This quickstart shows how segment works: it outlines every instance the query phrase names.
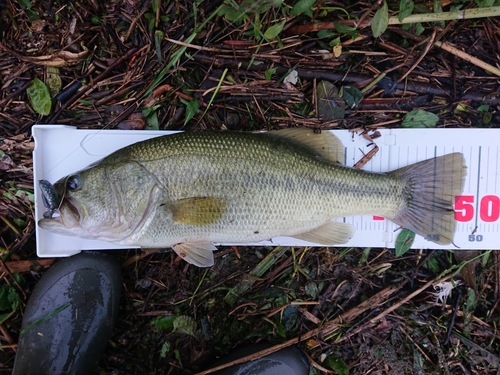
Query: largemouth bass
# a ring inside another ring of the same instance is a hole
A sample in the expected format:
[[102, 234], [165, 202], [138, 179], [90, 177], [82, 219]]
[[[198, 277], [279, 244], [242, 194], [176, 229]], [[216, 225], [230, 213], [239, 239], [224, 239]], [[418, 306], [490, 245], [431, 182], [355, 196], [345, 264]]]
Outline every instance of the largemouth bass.
[[353, 226], [330, 219], [354, 215], [375, 215], [382, 216], [439, 244], [452, 243], [455, 226], [453, 205], [454, 197], [462, 192], [466, 171], [462, 154], [454, 153], [427, 160], [387, 173], [373, 173], [342, 166], [344, 146], [331, 132], [316, 133], [307, 129], [287, 129], [267, 133], [248, 133], [205, 131], [180, 133], [151, 139], [125, 147], [82, 170], [57, 181], [50, 195], [57, 198], [59, 215], [39, 220], [40, 227], [59, 234], [109, 241], [117, 244], [147, 247], [170, 247], [188, 262], [203, 267], [213, 265], [214, 243], [250, 243], [281, 236], [289, 236], [324, 245], [345, 244], [353, 235]]

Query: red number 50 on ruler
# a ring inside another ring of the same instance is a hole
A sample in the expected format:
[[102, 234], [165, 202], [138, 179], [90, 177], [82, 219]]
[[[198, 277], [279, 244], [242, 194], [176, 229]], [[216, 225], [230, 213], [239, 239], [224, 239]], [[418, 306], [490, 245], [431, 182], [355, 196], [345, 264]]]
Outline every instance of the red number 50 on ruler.
[[[491, 223], [500, 219], [500, 197], [493, 195], [485, 195], [480, 199], [478, 208], [479, 212], [479, 218], [484, 222]], [[455, 197], [455, 220], [459, 222], [466, 222], [470, 221], [474, 218], [476, 206], [475, 196], [469, 195], [464, 195]]]

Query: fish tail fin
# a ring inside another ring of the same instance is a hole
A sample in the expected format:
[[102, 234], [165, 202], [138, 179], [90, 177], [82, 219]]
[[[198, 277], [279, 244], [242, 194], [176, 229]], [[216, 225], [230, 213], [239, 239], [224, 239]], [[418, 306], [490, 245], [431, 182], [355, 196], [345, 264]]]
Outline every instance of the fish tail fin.
[[389, 219], [399, 225], [409, 229], [429, 240], [443, 245], [452, 243], [455, 229], [454, 209], [453, 205], [456, 196], [462, 193], [466, 175], [466, 169], [464, 157], [461, 153], [453, 153], [416, 163], [390, 173], [404, 183], [403, 194], [403, 206], [395, 216]]

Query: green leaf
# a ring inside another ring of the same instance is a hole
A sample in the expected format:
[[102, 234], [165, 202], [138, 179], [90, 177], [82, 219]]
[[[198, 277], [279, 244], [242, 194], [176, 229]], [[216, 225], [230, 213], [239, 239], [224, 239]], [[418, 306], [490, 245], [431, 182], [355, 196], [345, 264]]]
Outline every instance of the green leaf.
[[468, 291], [468, 296], [465, 308], [465, 315], [469, 314], [468, 313], [473, 311], [476, 298], [475, 292], [473, 288], [469, 288]]
[[415, 237], [415, 233], [405, 228], [399, 234], [396, 240], [395, 249], [395, 253], [396, 257], [400, 257], [406, 253], [411, 247], [414, 241]]
[[10, 304], [12, 310], [17, 310], [17, 309], [19, 306], [21, 300], [18, 292], [17, 292], [15, 288], [12, 287], [11, 286], [7, 297]]
[[23, 198], [26, 196], [30, 202], [34, 203], [34, 192], [32, 191], [21, 189], [20, 189], [16, 191], [15, 196], [19, 198]]
[[[10, 318], [15, 312], [14, 311], [10, 311], [12, 312], [0, 314], [0, 324], [2, 324]], [[1, 347], [0, 345], [0, 349], [1, 351]]]
[[349, 375], [349, 369], [345, 362], [341, 359], [332, 355], [330, 355], [325, 359], [323, 363], [328, 367], [335, 371], [337, 374], [342, 375]]
[[166, 358], [166, 356], [170, 350], [171, 346], [170, 342], [168, 341], [169, 340], [165, 341], [160, 350], [160, 357], [162, 358]]
[[148, 108], [147, 108], [142, 111], [142, 115], [144, 116], [146, 120], [146, 124], [145, 129], [148, 130], [159, 130], [159, 123], [157, 113], [157, 109], [161, 106], [159, 105], [155, 105], [155, 106]]
[[358, 106], [361, 100], [363, 95], [359, 89], [353, 86], [345, 86], [343, 89], [342, 93], [342, 97], [350, 108], [354, 108]]
[[8, 300], [8, 295], [10, 286], [7, 284], [2, 284], [4, 285], [0, 286], [0, 311], [5, 311], [10, 309], [10, 304]]
[[480, 8], [485, 7], [490, 7], [494, 5], [495, 1], [496, 0], [476, 0], [476, 3]]
[[338, 34], [337, 33], [330, 30], [319, 30], [317, 34], [318, 38], [322, 39], [326, 39], [337, 36]]
[[441, 2], [438, 0], [434, 0], [434, 13], [442, 13], [443, 11]]
[[61, 90], [62, 86], [62, 81], [59, 72], [59, 68], [55, 67], [47, 67], [46, 70], [46, 83], [50, 93], [51, 97], [55, 97]]
[[343, 25], [338, 21], [334, 21], [334, 27], [337, 32], [351, 36], [352, 39], [354, 39], [358, 37], [359, 33], [356, 29], [355, 27], [351, 27]]
[[339, 95], [338, 89], [329, 81], [323, 80], [318, 83], [316, 90], [316, 94], [318, 106], [318, 117], [323, 121], [330, 121], [336, 119], [343, 119], [345, 116], [345, 102]]
[[477, 111], [481, 112], [485, 112], [489, 111], [490, 106], [485, 104], [480, 106], [477, 109]]
[[400, 3], [400, 9], [399, 7], [400, 12], [398, 15], [398, 19], [400, 22], [405, 18], [412, 14], [412, 13], [414, 9], [414, 4], [413, 0], [401, 0]]
[[246, 17], [244, 13], [240, 10], [228, 5], [224, 5], [219, 8], [218, 15], [223, 17], [232, 22], [246, 20]]
[[383, 34], [387, 28], [389, 21], [389, 15], [387, 2], [384, 0], [382, 7], [378, 9], [373, 18], [371, 28], [372, 26], [372, 32], [374, 37], [377, 38]]
[[486, 124], [490, 123], [492, 119], [492, 114], [489, 112], [484, 112], [483, 117], [483, 123]]
[[151, 321], [151, 323], [156, 329], [170, 331], [173, 327], [173, 323], [176, 318], [176, 316], [159, 316]]
[[152, 115], [147, 118], [146, 119], [146, 123], [145, 130], [159, 130], [159, 123], [157, 113], [158, 112], [154, 112]]
[[182, 315], [178, 317], [173, 321], [173, 332], [176, 332], [185, 334], [193, 336], [196, 330], [196, 323], [194, 319], [190, 317], [185, 315]]
[[158, 61], [161, 65], [162, 63], [162, 51], [161, 44], [163, 40], [164, 36], [164, 32], [160, 30], [156, 30], [154, 34], [155, 47]]
[[272, 76], [273, 75], [275, 74], [277, 69], [275, 68], [271, 68], [265, 71], [265, 78], [266, 80], [270, 80]]
[[425, 30], [425, 29], [419, 21], [417, 24], [416, 22], [415, 29], [415, 34], [418, 36], [422, 34]]
[[264, 34], [264, 37], [270, 40], [273, 39], [275, 39], [281, 32], [285, 24], [285, 20], [283, 20], [283, 21], [268, 28]]
[[313, 15], [311, 9], [311, 8], [314, 4], [316, 0], [300, 0], [295, 3], [290, 13], [290, 15], [294, 16], [302, 14], [305, 14], [312, 18]]
[[19, 294], [15, 288], [7, 284], [3, 284], [0, 288], [0, 311], [16, 311], [19, 306], [20, 302], [20, 298]]
[[402, 127], [407, 128], [430, 128], [435, 127], [439, 119], [439, 117], [433, 113], [422, 110], [413, 110], [405, 115], [402, 123]]
[[276, 324], [276, 330], [277, 334], [283, 338], [286, 338], [286, 329], [282, 322], [281, 321]]
[[51, 98], [50, 93], [46, 85], [39, 79], [35, 78], [30, 86], [26, 90], [32, 107], [35, 111], [41, 115], [45, 116], [49, 114], [51, 110], [52, 101]]
[[193, 118], [197, 111], [199, 107], [199, 101], [196, 99], [189, 101], [182, 99], [181, 98], [181, 102], [186, 106], [186, 113], [184, 125], [185, 125]]
[[306, 283], [305, 289], [306, 293], [313, 299], [317, 299], [319, 293], [317, 284], [315, 282], [311, 282], [307, 284]]
[[436, 274], [440, 272], [440, 269], [439, 264], [435, 256], [430, 256], [432, 257], [428, 259], [427, 263], [426, 263], [428, 268], [434, 273], [436, 273]]

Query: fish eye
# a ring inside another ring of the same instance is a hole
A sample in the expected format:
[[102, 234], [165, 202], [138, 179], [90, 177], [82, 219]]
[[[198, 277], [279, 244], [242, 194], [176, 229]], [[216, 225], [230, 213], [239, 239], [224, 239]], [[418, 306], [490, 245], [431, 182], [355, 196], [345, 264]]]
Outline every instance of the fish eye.
[[76, 174], [69, 177], [68, 178], [66, 182], [66, 186], [68, 190], [73, 191], [80, 189], [82, 186], [82, 181], [81, 176], [80, 174]]

